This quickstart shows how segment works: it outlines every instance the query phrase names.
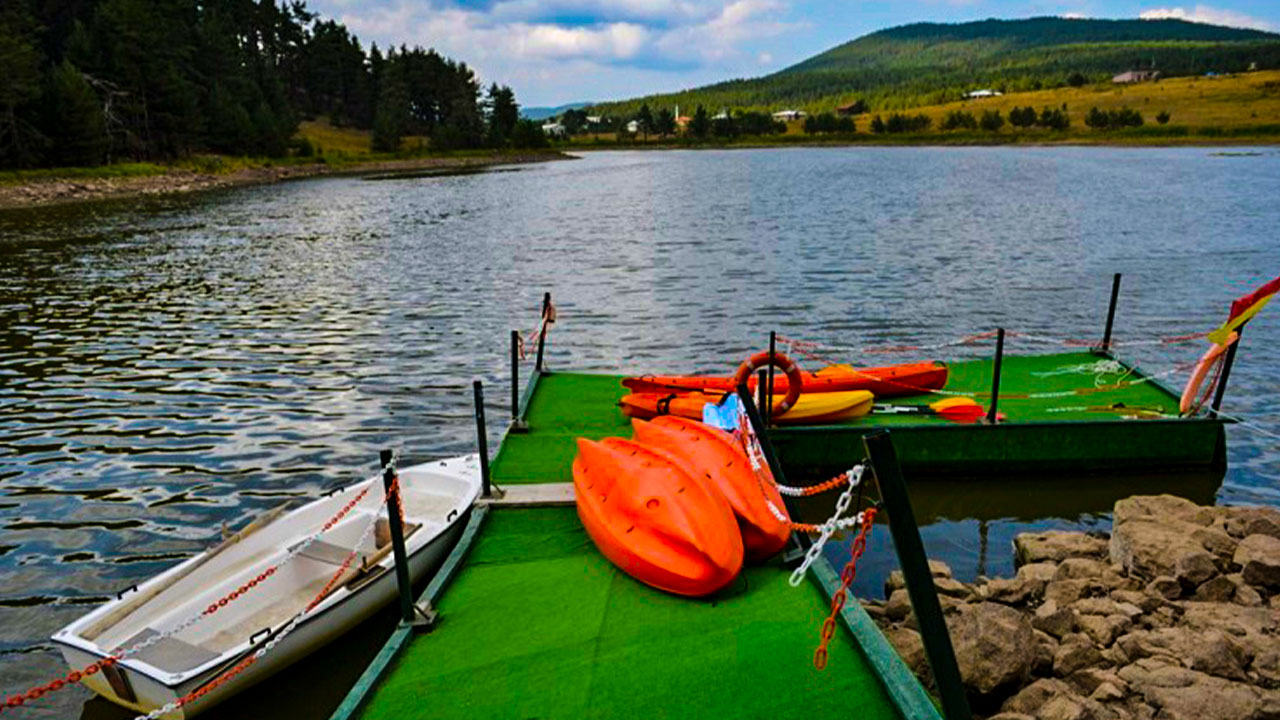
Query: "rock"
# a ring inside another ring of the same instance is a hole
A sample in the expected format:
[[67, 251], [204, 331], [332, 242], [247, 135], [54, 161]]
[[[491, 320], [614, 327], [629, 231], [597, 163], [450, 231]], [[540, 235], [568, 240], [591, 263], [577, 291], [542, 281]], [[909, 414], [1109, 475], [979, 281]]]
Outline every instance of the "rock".
[[1171, 720], [1253, 720], [1261, 715], [1262, 704], [1261, 693], [1247, 685], [1193, 671], [1176, 668], [1169, 668], [1163, 671], [1144, 676], [1136, 672], [1130, 682], [1134, 690], [1141, 693], [1146, 701], [1159, 708], [1159, 717]]
[[1263, 601], [1262, 596], [1251, 586], [1244, 581], [1243, 575], [1239, 573], [1223, 576], [1233, 583], [1234, 587], [1233, 599], [1236, 604], [1253, 607], [1262, 605]]
[[1109, 565], [1098, 560], [1087, 558], [1067, 558], [1058, 565], [1053, 580], [1091, 578], [1099, 578], [1109, 571]]
[[1038, 680], [1024, 688], [1005, 702], [1001, 707], [1002, 713], [1013, 713], [1034, 714], [1054, 697], [1062, 695], [1069, 695], [1073, 692], [1068, 684], [1058, 679], [1047, 678]]
[[1114, 671], [1095, 668], [1087, 668], [1071, 674], [1066, 680], [1080, 695], [1089, 695], [1095, 691], [1097, 687], [1105, 683], [1109, 683], [1121, 689], [1127, 688], [1127, 684]]
[[1009, 607], [990, 602], [964, 606], [958, 615], [948, 623], [963, 682], [967, 688], [979, 695], [986, 695], [1022, 682], [1029, 678], [1035, 659], [1035, 642], [1032, 626], [1025, 615]]
[[1246, 676], [1242, 663], [1243, 652], [1221, 632], [1212, 631], [1200, 634], [1188, 643], [1190, 667], [1194, 670], [1221, 677], [1237, 680], [1245, 680]]
[[1022, 713], [1006, 712], [1002, 712], [988, 718], [988, 720], [1037, 720], [1034, 716]]
[[1034, 633], [1036, 640], [1035, 656], [1033, 662], [1032, 671], [1033, 675], [1045, 676], [1052, 673], [1054, 655], [1058, 647], [1057, 639], [1037, 629]]
[[1184, 612], [1180, 622], [1181, 629], [1205, 632], [1220, 631], [1227, 634], [1245, 653], [1246, 657], [1252, 657], [1276, 646], [1280, 628], [1280, 613], [1265, 607], [1248, 607], [1227, 603], [1211, 603], [1183, 602]]
[[1145, 589], [1148, 594], [1166, 600], [1176, 600], [1181, 596], [1182, 590], [1181, 584], [1174, 578], [1170, 576], [1159, 576], [1148, 583]]
[[1046, 600], [1052, 599], [1061, 606], [1071, 605], [1082, 597], [1105, 595], [1109, 591], [1097, 579], [1069, 579], [1065, 580], [1056, 580], [1045, 586], [1044, 595]]
[[1206, 553], [1203, 547], [1190, 536], [1198, 526], [1177, 520], [1140, 517], [1115, 525], [1110, 542], [1110, 558], [1112, 562], [1122, 565], [1125, 572], [1133, 577], [1149, 580], [1162, 575], [1175, 576], [1178, 560], [1186, 555]]
[[1254, 534], [1246, 537], [1238, 544], [1233, 561], [1242, 568], [1242, 575], [1245, 582], [1251, 585], [1280, 590], [1280, 539], [1268, 535]]
[[1093, 598], [1085, 598], [1072, 603], [1070, 607], [1078, 613], [1084, 615], [1109, 615], [1118, 613], [1118, 603], [1108, 598], [1100, 597]]
[[937, 592], [942, 595], [960, 598], [965, 598], [973, 594], [972, 590], [968, 585], [949, 577], [938, 577], [934, 579], [934, 585]]
[[1053, 667], [1055, 675], [1066, 677], [1079, 670], [1089, 667], [1096, 666], [1104, 662], [1103, 657], [1090, 639], [1085, 635], [1077, 633], [1065, 638], [1055, 654]]
[[901, 658], [927, 688], [932, 682], [931, 669], [923, 645], [921, 637], [918, 632], [907, 628], [897, 627], [884, 630], [884, 636]]
[[897, 621], [905, 620], [911, 613], [912, 609], [908, 593], [904, 588], [893, 592], [885, 606], [884, 610], [885, 614], [890, 620]]
[[1053, 563], [1043, 562], [1026, 564], [1019, 567], [1016, 575], [1017, 579], [1021, 580], [1031, 597], [1042, 597], [1046, 584], [1053, 580], [1058, 568]]
[[1202, 550], [1182, 554], [1175, 562], [1174, 576], [1182, 584], [1184, 588], [1191, 589], [1196, 587], [1218, 574], [1218, 569], [1211, 554]]
[[1025, 603], [1030, 597], [1032, 588], [1021, 578], [1016, 577], [1011, 579], [1005, 579], [999, 578], [991, 580], [985, 587], [985, 593], [986, 599], [1006, 604], [1015, 605]]
[[1224, 602], [1230, 601], [1234, 597], [1236, 590], [1236, 584], [1226, 576], [1217, 576], [1201, 584], [1196, 590], [1192, 599], [1197, 601]]
[[1088, 710], [1082, 698], [1071, 694], [1067, 695], [1059, 695], [1052, 698], [1039, 709], [1036, 716], [1042, 720], [1093, 720], [1095, 716]]
[[1104, 648], [1110, 646], [1116, 637], [1128, 629], [1133, 622], [1124, 615], [1117, 614], [1108, 616], [1092, 615], [1081, 615], [1076, 618], [1076, 626], [1077, 630], [1089, 636], [1097, 646]]
[[[895, 570], [890, 572], [885, 584], [885, 592], [886, 596], [892, 595], [893, 591], [905, 588], [906, 584], [904, 575], [901, 570]], [[945, 563], [941, 561], [931, 559], [928, 562], [931, 574], [935, 578], [951, 578], [953, 577], [951, 568]]]
[[1214, 509], [1198, 505], [1184, 498], [1166, 494], [1155, 496], [1135, 496], [1118, 501], [1113, 507], [1113, 524], [1119, 525], [1134, 519], [1145, 518], [1153, 518], [1159, 520], [1177, 520], [1200, 526], [1207, 526], [1214, 520], [1215, 514]]
[[1104, 649], [1101, 653], [1102, 658], [1109, 664], [1116, 667], [1121, 667], [1128, 664], [1131, 659], [1118, 643], [1114, 643], [1111, 647]]
[[1246, 537], [1249, 535], [1261, 534], [1280, 539], [1280, 513], [1275, 517], [1261, 516], [1251, 519], [1246, 526], [1245, 533]]
[[1097, 687], [1089, 697], [1097, 701], [1104, 702], [1120, 700], [1125, 697], [1125, 693], [1115, 685], [1109, 682], [1104, 682]]
[[884, 602], [876, 601], [862, 600], [862, 605], [865, 612], [874, 620], [878, 623], [881, 623], [889, 620], [884, 607]]
[[1252, 534], [1272, 534], [1268, 532], [1258, 533], [1251, 532], [1250, 528], [1256, 520], [1268, 520], [1276, 524], [1280, 524], [1280, 510], [1254, 506], [1237, 506], [1216, 508], [1221, 517], [1224, 530], [1234, 537], [1243, 538]]
[[1075, 613], [1071, 608], [1061, 607], [1053, 600], [1046, 600], [1036, 611], [1031, 621], [1033, 628], [1044, 632], [1056, 638], [1060, 638], [1072, 631], [1075, 625]]
[[1280, 686], [1280, 648], [1274, 648], [1260, 653], [1253, 659], [1250, 668], [1259, 678], [1273, 688]]
[[1191, 537], [1202, 545], [1204, 549], [1213, 554], [1221, 562], [1230, 561], [1239, 542], [1223, 530], [1214, 527], [1196, 528]]
[[1115, 590], [1110, 593], [1110, 597], [1119, 603], [1126, 604], [1130, 604], [1139, 608], [1141, 612], [1146, 613], [1152, 612], [1163, 604], [1163, 598], [1150, 595], [1139, 590]]
[[1046, 562], [1060, 562], [1065, 559], [1075, 557], [1102, 559], [1106, 557], [1108, 549], [1106, 541], [1080, 532], [1052, 531], [1037, 533], [1023, 533], [1015, 537], [1014, 544], [1016, 557], [1019, 564]]

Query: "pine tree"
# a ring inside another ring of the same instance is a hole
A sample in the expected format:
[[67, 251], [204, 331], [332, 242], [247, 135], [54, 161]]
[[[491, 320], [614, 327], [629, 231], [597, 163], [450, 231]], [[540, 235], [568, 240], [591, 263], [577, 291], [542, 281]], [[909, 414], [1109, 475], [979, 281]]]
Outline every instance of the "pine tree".
[[408, 94], [403, 81], [396, 72], [389, 72], [382, 78], [381, 89], [371, 140], [371, 147], [374, 152], [398, 152], [406, 128], [409, 112]]
[[105, 158], [108, 142], [102, 109], [97, 96], [80, 71], [69, 61], [65, 60], [51, 71], [45, 95], [45, 127], [50, 129], [50, 161], [57, 165], [90, 166], [100, 164]]
[[13, 0], [5, 0], [0, 6], [0, 166], [21, 167], [32, 165], [40, 159], [46, 137], [36, 128], [35, 103], [41, 92], [40, 54], [32, 40], [36, 31], [35, 22], [20, 3]]

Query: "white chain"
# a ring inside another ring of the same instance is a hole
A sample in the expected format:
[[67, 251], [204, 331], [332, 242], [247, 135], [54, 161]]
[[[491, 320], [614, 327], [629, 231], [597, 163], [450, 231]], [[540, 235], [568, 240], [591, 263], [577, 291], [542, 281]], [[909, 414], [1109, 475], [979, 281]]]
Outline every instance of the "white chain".
[[[272, 650], [306, 618], [312, 608], [308, 607], [298, 613], [273, 637], [253, 654], [254, 662], [259, 660]], [[373, 514], [361, 535], [343, 562], [346, 563], [359, 552], [359, 549], [372, 534], [376, 526], [378, 514]], [[174, 700], [144, 715], [137, 716], [134, 720], [157, 720], [165, 715], [182, 707], [180, 700]], [[387, 467], [394, 467], [395, 460], [393, 456], [392, 464]], [[345, 567], [337, 572], [345, 572]]]
[[864, 519], [864, 513], [860, 512], [849, 518], [840, 518], [852, 504], [854, 491], [860, 484], [865, 468], [861, 463], [849, 471], [849, 485], [837, 500], [834, 514], [822, 525], [819, 537], [807, 551], [801, 564], [790, 576], [789, 583], [793, 588], [802, 584], [809, 568], [819, 557], [826, 543], [836, 531], [861, 524]]

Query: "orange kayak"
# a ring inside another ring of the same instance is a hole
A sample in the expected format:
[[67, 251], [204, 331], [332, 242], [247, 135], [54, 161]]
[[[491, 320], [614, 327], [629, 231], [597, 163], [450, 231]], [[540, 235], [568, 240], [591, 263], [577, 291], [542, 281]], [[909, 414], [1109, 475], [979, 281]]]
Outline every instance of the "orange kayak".
[[[673, 416], [661, 416], [650, 422], [633, 420], [636, 441], [663, 450], [683, 461], [695, 476], [703, 478], [727, 499], [735, 514], [741, 531], [746, 559], [754, 561], [765, 560], [780, 551], [789, 539], [790, 531], [784, 501], [774, 485], [757, 477], [745, 452], [727, 433], [697, 421]], [[767, 505], [770, 501], [785, 519], [776, 517]]]
[[[879, 367], [857, 368], [834, 364], [815, 373], [802, 372], [804, 393], [815, 393], [866, 390], [879, 397], [893, 397], [911, 395], [944, 388], [948, 374], [946, 365], [940, 362], [930, 361]], [[731, 392], [735, 389], [731, 377], [703, 376], [666, 376], [647, 375], [623, 379], [624, 386], [636, 393], [655, 393], [677, 391]], [[788, 378], [783, 374], [779, 373], [774, 375], [773, 390], [776, 395], [786, 394], [789, 385]], [[753, 392], [757, 384], [754, 378], [748, 383]]]
[[724, 497], [691, 475], [682, 462], [668, 453], [628, 440], [612, 437], [599, 442], [578, 438], [578, 454], [572, 467], [578, 515], [597, 548], [616, 566], [639, 581], [674, 594], [699, 596], [711, 594], [731, 583], [742, 567], [744, 556], [742, 537], [732, 509]]

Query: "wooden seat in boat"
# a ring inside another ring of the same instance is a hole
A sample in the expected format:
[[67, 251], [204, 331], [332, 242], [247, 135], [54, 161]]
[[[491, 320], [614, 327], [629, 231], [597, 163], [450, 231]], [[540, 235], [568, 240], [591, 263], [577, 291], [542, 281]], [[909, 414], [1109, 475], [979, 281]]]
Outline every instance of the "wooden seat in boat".
[[[167, 637], [131, 656], [133, 658], [172, 673], [177, 673], [187, 671], [219, 657], [218, 653], [173, 637]], [[133, 646], [159, 634], [158, 630], [148, 627], [127, 640], [116, 651]]]

